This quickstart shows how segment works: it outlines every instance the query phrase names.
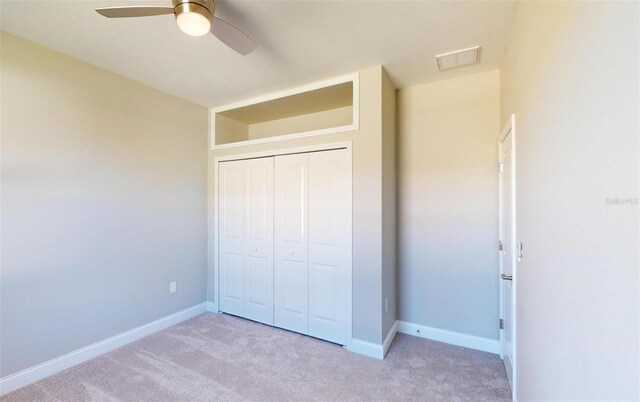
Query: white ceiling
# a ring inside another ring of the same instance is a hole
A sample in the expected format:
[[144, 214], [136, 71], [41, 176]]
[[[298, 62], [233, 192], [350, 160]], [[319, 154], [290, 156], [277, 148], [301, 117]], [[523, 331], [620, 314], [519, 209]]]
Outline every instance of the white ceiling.
[[[258, 43], [258, 50], [244, 57], [231, 50], [211, 35], [199, 38], [190, 37], [179, 31], [172, 15], [125, 19], [106, 19], [92, 10], [97, 7], [132, 4], [171, 5], [171, 0], [142, 1], [84, 0], [24, 0], [18, 1], [0, 0], [0, 29], [48, 47], [174, 95], [207, 106], [214, 106], [380, 64], [385, 67], [397, 88], [498, 68], [515, 9], [514, 1], [314, 1], [306, 0], [240, 1], [218, 0], [215, 14], [239, 27]], [[476, 45], [482, 45], [480, 64], [443, 72], [438, 71], [434, 55]]]

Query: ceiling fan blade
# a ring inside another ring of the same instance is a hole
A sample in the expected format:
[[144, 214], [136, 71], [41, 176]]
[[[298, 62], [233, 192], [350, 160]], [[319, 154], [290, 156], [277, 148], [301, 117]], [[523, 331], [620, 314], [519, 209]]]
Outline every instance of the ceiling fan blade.
[[96, 12], [106, 17], [111, 18], [137, 17], [152, 16], [168, 14], [173, 14], [175, 9], [171, 7], [155, 6], [125, 6], [123, 7], [115, 7], [97, 8]]
[[233, 25], [221, 19], [214, 16], [214, 20], [212, 22], [211, 32], [220, 40], [235, 51], [243, 55], [246, 55], [252, 52], [257, 46], [253, 40]]

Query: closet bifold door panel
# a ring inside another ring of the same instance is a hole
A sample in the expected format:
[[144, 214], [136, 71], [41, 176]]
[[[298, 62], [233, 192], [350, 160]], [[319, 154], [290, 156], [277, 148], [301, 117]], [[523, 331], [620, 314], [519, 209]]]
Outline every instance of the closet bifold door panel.
[[308, 284], [309, 300], [309, 335], [341, 344], [346, 344], [350, 341], [351, 313], [351, 168], [350, 159], [346, 150], [333, 150], [335, 151], [317, 152], [308, 154], [308, 179], [309, 263], [309, 280]]
[[273, 325], [273, 204], [274, 196], [273, 192], [274, 162], [272, 157], [256, 159], [225, 162], [219, 163], [219, 255], [220, 277], [220, 311], [236, 315], [267, 324]]
[[308, 333], [308, 178], [308, 154], [296, 154], [275, 157], [275, 242], [274, 246], [275, 258], [274, 286], [275, 290], [274, 307], [274, 322], [275, 326], [305, 334]]
[[220, 310], [232, 314], [242, 316], [244, 312], [243, 293], [242, 284], [245, 249], [244, 242], [244, 205], [245, 201], [244, 186], [245, 167], [241, 160], [236, 162], [219, 163], [219, 258], [220, 275], [219, 298]]

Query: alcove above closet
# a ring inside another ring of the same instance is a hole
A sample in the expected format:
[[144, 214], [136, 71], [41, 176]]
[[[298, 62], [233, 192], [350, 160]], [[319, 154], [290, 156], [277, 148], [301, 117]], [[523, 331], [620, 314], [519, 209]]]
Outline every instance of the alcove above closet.
[[215, 149], [242, 146], [356, 130], [359, 125], [359, 81], [357, 73], [308, 85], [265, 95], [254, 99], [212, 109], [211, 114], [211, 148]]

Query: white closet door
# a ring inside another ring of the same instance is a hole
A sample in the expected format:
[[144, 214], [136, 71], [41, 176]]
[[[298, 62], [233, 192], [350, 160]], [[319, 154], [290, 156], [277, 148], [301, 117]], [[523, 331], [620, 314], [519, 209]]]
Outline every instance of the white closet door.
[[220, 305], [221, 311], [273, 325], [273, 158], [264, 158], [243, 161], [225, 162], [220, 164], [219, 214], [220, 218], [220, 286], [221, 290]]
[[308, 334], [308, 154], [298, 154], [275, 157], [275, 265], [274, 280], [275, 290], [274, 309], [275, 313], [274, 322], [276, 326], [301, 333]]
[[245, 205], [246, 213], [245, 218], [246, 238], [245, 242], [246, 260], [244, 275], [245, 303], [245, 317], [257, 321], [273, 325], [273, 174], [273, 158], [246, 160], [246, 173], [245, 190], [246, 198]]
[[351, 320], [351, 167], [349, 158], [346, 150], [309, 153], [309, 335], [341, 344], [349, 343]]
[[240, 316], [244, 315], [243, 290], [243, 272], [245, 248], [244, 243], [244, 209], [245, 199], [244, 188], [245, 166], [243, 161], [219, 163], [219, 194], [218, 198], [219, 206], [219, 273], [220, 285], [219, 306], [221, 311]]

